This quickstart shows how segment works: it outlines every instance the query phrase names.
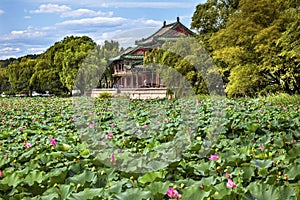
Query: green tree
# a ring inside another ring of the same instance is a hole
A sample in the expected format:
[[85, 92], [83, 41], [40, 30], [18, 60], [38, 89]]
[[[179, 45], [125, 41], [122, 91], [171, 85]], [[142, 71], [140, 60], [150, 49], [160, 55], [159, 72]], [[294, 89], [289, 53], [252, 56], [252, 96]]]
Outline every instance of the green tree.
[[100, 85], [104, 81], [108, 85], [108, 81], [112, 82], [113, 78], [112, 79], [112, 74], [114, 73], [112, 64], [110, 65], [109, 59], [118, 55], [120, 51], [119, 47], [119, 43], [115, 41], [105, 41], [103, 46], [98, 45], [84, 60], [80, 65], [80, 68], [78, 72], [75, 84], [76, 88], [78, 88], [83, 95], [85, 91], [95, 88]]
[[0, 68], [0, 93], [8, 91], [10, 86], [9, 83], [9, 78], [7, 73], [7, 69], [5, 68]]
[[123, 49], [120, 49], [119, 43], [116, 41], [110, 40], [112, 41], [105, 41], [103, 47], [102, 45], [99, 51], [100, 56], [102, 59], [102, 63], [106, 62], [105, 63], [106, 67], [104, 72], [101, 75], [99, 85], [100, 83], [100, 87], [103, 81], [106, 85], [108, 85], [108, 81], [112, 82], [113, 80], [112, 74], [114, 73], [113, 64], [112, 66], [109, 60], [109, 59], [114, 57], [118, 55], [122, 50]]
[[31, 85], [33, 86], [36, 91], [42, 92], [49, 91], [50, 93], [59, 94], [64, 93], [70, 95], [75, 83], [75, 81], [80, 65], [84, 60], [92, 51], [96, 46], [92, 39], [86, 36], [78, 37], [72, 36], [68, 36], [61, 41], [57, 42], [49, 48], [44, 53], [40, 55], [38, 60], [34, 68], [34, 73], [30, 80]]
[[197, 6], [192, 18], [191, 28], [196, 29], [200, 35], [217, 32], [219, 30], [226, 27], [226, 23], [228, 19], [233, 12], [237, 10], [239, 4], [239, 0], [208, 0], [208, 1], [202, 4], [197, 5]]
[[30, 84], [30, 79], [34, 72], [34, 67], [36, 63], [36, 61], [37, 60], [24, 57], [20, 61], [16, 60], [11, 63], [8, 67], [7, 69], [9, 80], [11, 87], [11, 89], [13, 93], [17, 93], [31, 95], [32, 91], [32, 87]]
[[39, 58], [34, 68], [34, 73], [31, 78], [30, 80], [30, 84], [34, 90], [41, 93], [46, 93], [44, 92], [48, 91], [51, 93], [57, 93], [63, 87], [59, 77], [59, 73], [58, 69], [52, 66], [51, 65], [50, 61], [43, 58]]
[[[281, 0], [274, 1], [268, 0], [260, 0], [256, 1], [246, 0], [241, 0], [237, 11], [229, 17], [225, 28], [213, 34], [209, 41], [213, 51], [213, 56], [219, 66], [224, 78], [228, 83], [227, 90], [228, 94], [232, 95], [245, 94], [249, 92], [251, 96], [260, 93], [271, 92], [279, 88], [285, 92], [296, 93], [298, 82], [296, 81], [298, 76], [297, 63], [294, 59], [290, 64], [287, 64], [287, 57], [282, 55], [282, 51], [284, 47], [288, 47], [291, 41], [283, 39], [284, 35], [290, 35], [286, 31], [294, 30], [291, 25], [296, 18], [291, 17], [290, 10], [297, 10], [295, 15], [298, 16], [299, 10], [289, 6], [295, 4], [288, 4]], [[245, 79], [243, 74], [238, 72], [238, 69], [248, 74], [253, 79]], [[289, 43], [282, 43], [279, 41], [286, 41]], [[294, 37], [297, 36], [295, 28]]]
[[238, 8], [240, 0], [207, 0], [206, 2], [198, 5], [197, 6], [193, 14], [192, 19], [191, 28], [198, 32], [198, 39], [206, 50], [211, 51], [211, 48], [208, 41], [212, 34], [226, 27], [226, 23], [227, 23], [229, 18]]
[[80, 63], [87, 57], [96, 46], [96, 45], [91, 38], [87, 37], [88, 36], [79, 37], [69, 36], [71, 37], [67, 37], [60, 43], [62, 43], [61, 48], [59, 48], [54, 57], [54, 63], [55, 67], [59, 69], [59, 74], [60, 80], [63, 86], [66, 90], [68, 94], [71, 94], [71, 92], [74, 86], [76, 77], [78, 72]]
[[213, 93], [222, 94], [224, 89], [222, 79], [218, 71], [217, 67], [214, 63], [209, 54], [193, 37], [184, 37], [180, 38], [173, 42], [168, 42], [164, 43], [160, 49], [156, 49], [146, 55], [145, 64], [149, 64], [153, 63], [159, 65], [153, 65], [157, 68], [156, 70], [159, 75], [162, 79], [164, 84], [171, 89], [172, 88], [179, 88], [177, 92], [186, 95], [184, 92], [188, 87], [193, 87], [193, 93], [200, 94], [204, 94]]

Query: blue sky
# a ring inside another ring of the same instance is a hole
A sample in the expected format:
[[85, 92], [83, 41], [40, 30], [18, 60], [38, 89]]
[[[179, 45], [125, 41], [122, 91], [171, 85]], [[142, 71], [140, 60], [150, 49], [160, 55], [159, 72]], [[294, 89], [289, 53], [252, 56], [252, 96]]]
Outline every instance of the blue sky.
[[90, 37], [99, 44], [106, 40], [117, 40], [124, 47], [133, 46], [135, 40], [148, 36], [162, 26], [164, 19], [169, 23], [175, 22], [178, 15], [182, 23], [190, 28], [191, 19], [197, 4], [205, 2], [205, 0], [181, 0], [161, 1], [139, 0], [126, 1], [118, 0], [17, 0], [1, 0], [0, 5], [0, 59], [5, 59], [11, 57], [19, 57], [29, 54], [42, 53], [48, 48], [56, 42], [62, 40], [65, 36], [72, 35], [80, 36], [85, 35]]

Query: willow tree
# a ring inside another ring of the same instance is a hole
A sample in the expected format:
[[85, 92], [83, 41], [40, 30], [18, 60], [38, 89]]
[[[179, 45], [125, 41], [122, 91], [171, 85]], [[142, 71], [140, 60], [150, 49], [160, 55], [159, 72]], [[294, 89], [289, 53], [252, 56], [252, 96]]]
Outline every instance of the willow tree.
[[57, 52], [55, 52], [54, 60], [54, 64], [57, 69], [59, 69], [59, 74], [60, 80], [64, 88], [66, 88], [67, 92], [71, 95], [71, 92], [74, 87], [75, 81], [80, 65], [84, 60], [92, 51], [96, 46], [92, 39], [86, 36], [78, 37], [70, 36], [65, 38], [61, 43], [60, 47]]
[[16, 60], [13, 62], [7, 67], [7, 71], [10, 85], [11, 85], [11, 92], [14, 93], [20, 93], [24, 94], [31, 95], [32, 91], [32, 88], [30, 84], [30, 79], [34, 72], [34, 67], [36, 63], [36, 61], [37, 60], [24, 57], [20, 60], [22, 61]]
[[8, 91], [10, 86], [9, 84], [9, 80], [7, 70], [6, 68], [0, 68], [0, 93]]

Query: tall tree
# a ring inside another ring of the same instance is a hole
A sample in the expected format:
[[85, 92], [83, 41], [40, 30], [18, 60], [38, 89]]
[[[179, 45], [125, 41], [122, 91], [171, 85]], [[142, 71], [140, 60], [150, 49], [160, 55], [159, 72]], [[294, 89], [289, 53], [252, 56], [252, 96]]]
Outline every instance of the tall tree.
[[7, 69], [5, 68], [0, 68], [0, 93], [8, 91], [10, 86], [9, 83], [9, 78], [7, 73]]
[[[226, 27], [213, 34], [209, 41], [213, 51], [213, 55], [220, 67], [221, 71], [228, 82], [227, 91], [228, 95], [249, 94], [254, 95], [258, 93], [262, 93], [279, 89], [291, 93], [296, 93], [298, 83], [292, 84], [292, 79], [294, 83], [298, 76], [291, 75], [291, 72], [297, 72], [297, 63], [294, 62], [290, 65], [286, 63], [286, 58], [283, 58], [281, 51], [284, 43], [280, 43], [280, 38], [284, 37], [286, 31], [294, 29], [292, 27], [288, 28], [296, 18], [291, 17], [289, 13], [296, 9], [295, 14], [297, 17], [299, 14], [299, 8], [292, 8], [282, 0], [273, 1], [269, 0], [259, 0], [255, 1], [247, 0], [241, 0], [237, 11], [229, 17]], [[288, 65], [292, 68], [288, 70]]]
[[66, 37], [62, 42], [62, 48], [59, 49], [55, 54], [54, 60], [54, 64], [59, 70], [59, 75], [61, 82], [66, 90], [70, 95], [74, 86], [76, 77], [78, 72], [80, 63], [87, 57], [96, 46], [96, 45], [91, 38], [87, 37], [88, 36], [79, 37], [69, 36], [71, 37]]
[[37, 91], [41, 93], [48, 91], [53, 94], [54, 93], [56, 93], [61, 90], [62, 86], [63, 87], [59, 77], [59, 73], [58, 69], [53, 66], [52, 66], [50, 61], [46, 59], [41, 57], [37, 62], [34, 68], [34, 73], [31, 78], [30, 81], [30, 85], [32, 86], [33, 90]]
[[20, 93], [24, 94], [31, 95], [32, 89], [30, 82], [31, 76], [33, 75], [34, 71], [33, 72], [34, 68], [36, 61], [37, 60], [24, 57], [23, 57], [20, 62], [17, 60], [13, 61], [8, 67], [7, 70], [12, 92], [16, 93]]
[[211, 48], [208, 41], [212, 34], [226, 27], [226, 24], [229, 18], [238, 8], [240, 0], [207, 0], [206, 2], [201, 4], [197, 5], [195, 12], [193, 14], [192, 19], [191, 28], [196, 30], [198, 33], [198, 39], [206, 49], [206, 50], [211, 51]]
[[224, 89], [222, 79], [218, 72], [217, 66], [216, 66], [206, 50], [192, 37], [184, 37], [180, 38], [174, 42], [168, 42], [164, 43], [160, 49], [155, 49], [150, 53], [147, 54], [145, 61], [146, 64], [159, 64], [157, 65], [152, 65], [157, 68], [156, 70], [163, 81], [170, 89], [174, 88], [178, 88], [176, 92], [186, 96], [184, 91], [189, 87], [193, 88], [192, 92], [198, 94], [207, 94], [209, 93], [222, 94]]
[[239, 0], [208, 0], [208, 1], [202, 4], [197, 5], [196, 9], [193, 15], [192, 20], [191, 26], [192, 28], [197, 30], [200, 35], [217, 32], [219, 30], [226, 27], [226, 22], [227, 24], [228, 19], [231, 15], [233, 13], [237, 10], [239, 4]]
[[112, 66], [110, 64], [109, 59], [118, 55], [120, 51], [119, 47], [119, 43], [115, 41], [105, 41], [103, 46], [98, 45], [84, 60], [80, 65], [75, 84], [75, 85], [80, 91], [82, 95], [86, 90], [90, 90], [100, 85], [101, 85], [101, 81], [105, 81], [108, 86], [108, 81], [112, 82], [112, 78], [113, 70]]

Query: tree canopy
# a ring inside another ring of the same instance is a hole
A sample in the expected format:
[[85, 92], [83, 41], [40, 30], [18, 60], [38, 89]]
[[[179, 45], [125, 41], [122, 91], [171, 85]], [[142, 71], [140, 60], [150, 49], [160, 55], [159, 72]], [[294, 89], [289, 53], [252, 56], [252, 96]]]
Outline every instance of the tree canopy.
[[206, 3], [198, 5], [193, 16], [192, 27], [198, 31], [200, 37], [210, 52], [217, 65], [225, 83], [227, 84], [226, 91], [229, 96], [240, 95], [251, 95], [266, 94], [278, 91], [286, 92], [291, 94], [300, 93], [299, 49], [299, 27], [300, 5], [298, 0], [260, 0], [254, 1], [250, 0], [226, 1], [208, 0]]
[[[119, 52], [119, 46], [118, 42], [112, 41], [105, 41], [103, 46], [98, 45], [90, 38], [86, 36], [67, 36], [61, 41], [57, 42], [40, 55], [30, 55], [15, 59], [9, 59], [1, 61], [0, 76], [0, 91], [9, 93], [10, 94], [24, 94], [31, 95], [32, 91], [43, 93], [47, 91], [53, 94], [59, 94], [70, 95], [75, 85], [76, 88], [76, 78], [80, 72], [80, 68], [86, 72], [88, 68], [86, 63], [92, 63], [95, 70], [89, 72], [100, 72], [100, 69], [106, 68], [108, 61], [108, 57]], [[83, 87], [80, 91], [84, 92]]]

